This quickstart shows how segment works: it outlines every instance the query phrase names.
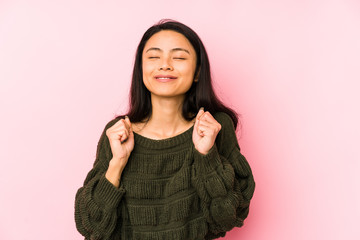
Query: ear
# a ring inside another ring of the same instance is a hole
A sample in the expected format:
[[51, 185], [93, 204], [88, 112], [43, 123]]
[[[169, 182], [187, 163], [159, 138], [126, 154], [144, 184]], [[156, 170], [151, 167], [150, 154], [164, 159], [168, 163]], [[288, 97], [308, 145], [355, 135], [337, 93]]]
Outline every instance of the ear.
[[194, 82], [198, 82], [199, 80], [200, 68], [199, 68], [196, 73], [194, 78]]

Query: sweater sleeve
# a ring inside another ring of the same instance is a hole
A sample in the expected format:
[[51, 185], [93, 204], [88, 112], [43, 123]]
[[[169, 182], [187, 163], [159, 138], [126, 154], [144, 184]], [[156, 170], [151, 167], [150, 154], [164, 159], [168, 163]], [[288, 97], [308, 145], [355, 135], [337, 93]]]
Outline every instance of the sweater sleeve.
[[254, 192], [255, 184], [251, 169], [247, 161], [240, 151], [232, 121], [230, 117], [222, 112], [213, 117], [223, 126], [217, 137], [216, 142], [207, 154], [203, 155], [194, 148], [194, 160], [192, 168], [192, 183], [196, 190], [201, 200], [201, 205], [209, 226], [209, 232], [205, 239], [213, 239], [221, 236], [225, 236], [225, 233], [235, 227], [241, 227], [248, 214], [250, 202]]
[[117, 188], [105, 178], [105, 173], [108, 167], [109, 162], [112, 157], [109, 141], [106, 135], [106, 129], [116, 122], [112, 119], [106, 126], [101, 136], [97, 146], [96, 158], [93, 167], [87, 176], [82, 187], [77, 191], [75, 199], [75, 220], [78, 231], [87, 239], [110, 239], [118, 223], [118, 217], [119, 219], [117, 208], [125, 192], [125, 190], [121, 184], [119, 188]]

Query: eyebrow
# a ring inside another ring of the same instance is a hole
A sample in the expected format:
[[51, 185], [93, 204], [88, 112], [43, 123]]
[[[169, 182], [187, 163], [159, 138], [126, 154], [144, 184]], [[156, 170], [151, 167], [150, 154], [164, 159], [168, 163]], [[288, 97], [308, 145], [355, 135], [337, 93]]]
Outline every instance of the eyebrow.
[[[171, 49], [171, 52], [179, 51], [183, 51], [189, 54], [190, 56], [190, 52], [186, 49], [182, 48], [175, 48]], [[151, 47], [153, 48], [149, 48], [146, 52], [146, 53], [152, 50], [156, 51], [160, 51], [162, 52], [163, 50], [159, 48], [155, 47]]]

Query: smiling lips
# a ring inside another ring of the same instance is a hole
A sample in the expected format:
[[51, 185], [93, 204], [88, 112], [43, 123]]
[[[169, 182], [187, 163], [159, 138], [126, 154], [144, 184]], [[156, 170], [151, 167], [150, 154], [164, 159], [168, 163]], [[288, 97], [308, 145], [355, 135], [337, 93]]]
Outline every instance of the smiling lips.
[[155, 78], [157, 81], [162, 82], [169, 82], [177, 79], [177, 77], [170, 75], [156, 75]]

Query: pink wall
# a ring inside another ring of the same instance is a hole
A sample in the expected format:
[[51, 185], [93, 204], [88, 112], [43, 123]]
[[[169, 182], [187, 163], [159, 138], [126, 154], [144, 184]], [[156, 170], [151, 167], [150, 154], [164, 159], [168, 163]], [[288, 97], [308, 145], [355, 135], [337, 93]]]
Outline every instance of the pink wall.
[[355, 0], [298, 0], [180, 1], [176, 4], [168, 1], [83, 1], [1, 0], [0, 5], [0, 107], [1, 111], [0, 140], [1, 173], [0, 178], [0, 239], [12, 240], [17, 239], [82, 239], [75, 229], [73, 210], [75, 192], [81, 185], [94, 160], [97, 141], [107, 121], [126, 108], [129, 83], [136, 45], [145, 30], [161, 18], [173, 18], [191, 26], [202, 38], [208, 50], [218, 92], [224, 101], [242, 113], [243, 129], [240, 138], [240, 144], [253, 169], [257, 185], [249, 216], [244, 227], [230, 232], [225, 239], [277, 240], [330, 239], [360, 239], [359, 221], [360, 217], [360, 149], [359, 144], [360, 126], [360, 3]]

